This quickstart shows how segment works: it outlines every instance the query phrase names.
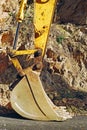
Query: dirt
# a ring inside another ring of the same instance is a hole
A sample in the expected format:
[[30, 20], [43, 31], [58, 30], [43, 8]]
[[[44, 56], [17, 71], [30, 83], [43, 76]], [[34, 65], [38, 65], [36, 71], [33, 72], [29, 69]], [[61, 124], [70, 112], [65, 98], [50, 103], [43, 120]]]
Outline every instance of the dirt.
[[[52, 23], [51, 27], [47, 45], [46, 53], [44, 59], [44, 67], [42, 72], [41, 79], [43, 83], [44, 88], [47, 94], [51, 99], [57, 106], [66, 106], [69, 111], [75, 115], [87, 115], [87, 62], [87, 29], [86, 25], [82, 26], [83, 25], [77, 25], [69, 23], [63, 24]], [[0, 13], [5, 15], [1, 15], [0, 20], [0, 56], [4, 55], [6, 47], [12, 48], [14, 36], [15, 34], [17, 22], [16, 21], [16, 14], [18, 7], [18, 1], [14, 2], [4, 0], [0, 5], [1, 8]], [[0, 63], [3, 67], [0, 71], [0, 106], [1, 114], [3, 109], [7, 110], [7, 112], [11, 111], [9, 103], [10, 101], [10, 93], [9, 86], [14, 82], [17, 77], [17, 72], [14, 66], [6, 59], [6, 54], [4, 59], [3, 57], [3, 62], [1, 62], [1, 57], [0, 59]], [[33, 48], [33, 37], [34, 39], [33, 32], [33, 25], [32, 21], [33, 15], [33, 6], [31, 3], [31, 6], [27, 8], [27, 10], [25, 14], [25, 18], [21, 24], [20, 30], [19, 33], [17, 49], [20, 48], [24, 48], [26, 49]], [[20, 62], [22, 67], [24, 68], [28, 67], [31, 63], [29, 59], [29, 56], [19, 56], [18, 58]], [[7, 4], [8, 6], [5, 5]]]
[[[22, 118], [17, 115], [15, 116], [16, 115], [10, 115], [12, 116], [8, 118], [6, 117], [0, 117], [0, 129], [3, 130], [1, 129], [6, 130], [21, 130], [19, 129], [24, 130], [40, 130], [38, 129], [45, 130], [50, 130], [48, 129], [55, 130], [64, 130], [62, 129], [66, 130], [70, 130], [68, 129], [75, 130], [87, 130], [87, 116], [81, 116], [75, 117], [72, 119], [62, 122], [56, 122], [50, 121], [52, 122], [37, 121], [30, 120], [24, 119], [23, 118], [21, 119], [19, 118]], [[11, 117], [13, 116], [13, 118]]]

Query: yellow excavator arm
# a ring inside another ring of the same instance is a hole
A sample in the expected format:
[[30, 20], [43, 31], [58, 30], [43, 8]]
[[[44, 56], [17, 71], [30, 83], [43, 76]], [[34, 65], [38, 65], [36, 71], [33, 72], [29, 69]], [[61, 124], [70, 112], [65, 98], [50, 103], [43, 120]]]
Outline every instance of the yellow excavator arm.
[[[49, 32], [50, 27], [54, 12], [56, 1], [57, 0], [34, 0], [34, 18], [33, 23], [34, 21], [35, 36], [34, 42], [36, 50], [37, 49], [41, 49], [42, 51], [42, 55], [46, 54], [45, 53], [46, 45]], [[28, 0], [22, 0], [21, 3], [19, 11], [17, 16], [17, 20], [19, 23], [23, 21], [22, 20], [24, 19], [24, 11], [26, 7], [27, 1]]]
[[56, 4], [56, 0], [45, 0], [39, 1], [41, 0], [36, 0], [35, 4], [34, 5], [34, 19], [35, 33], [35, 38], [34, 45], [35, 43], [35, 48], [39, 48], [42, 49], [42, 55], [46, 54], [45, 53], [46, 46], [48, 37], [49, 31], [53, 16], [54, 12], [55, 4]]
[[17, 17], [18, 25], [14, 41], [13, 50], [10, 50], [12, 51], [8, 53], [11, 60], [13, 64], [17, 70], [21, 78], [14, 82], [10, 87], [12, 88], [11, 91], [10, 99], [12, 108], [19, 114], [24, 117], [30, 119], [39, 120], [43, 120], [47, 121], [51, 120], [60, 121], [67, 120], [65, 119], [71, 118], [71, 116], [63, 107], [59, 107], [55, 106], [46, 94], [43, 88], [42, 81], [41, 83], [40, 77], [41, 69], [40, 67], [39, 71], [31, 69], [33, 68], [31, 67], [24, 69], [23, 70], [16, 56], [18, 55], [22, 55], [29, 54], [29, 55], [37, 53], [39, 51], [41, 52], [40, 55], [35, 56], [35, 58], [36, 58], [40, 57], [38, 63], [42, 62], [42, 58], [43, 58], [45, 54], [47, 41], [49, 33], [51, 23], [54, 12], [56, 1], [57, 0], [34, 0], [34, 18], [33, 22], [34, 26], [34, 31], [35, 36], [34, 41], [35, 48], [32, 50], [19, 50], [21, 51], [16, 50], [17, 37], [18, 33], [19, 25], [22, 21], [24, 17], [24, 11], [26, 7], [27, 1], [28, 0], [22, 0], [21, 3]]
[[[34, 40], [35, 50], [21, 51], [17, 52], [19, 51], [15, 51], [15, 55], [30, 54], [32, 54], [33, 51], [33, 54], [36, 50], [37, 49], [41, 49], [42, 53], [42, 56], [44, 56], [47, 42], [49, 31], [53, 16], [56, 2], [56, 0], [35, 0], [34, 3], [34, 17], [33, 21], [34, 27], [35, 33], [34, 31], [35, 36]], [[18, 25], [23, 21], [24, 17], [25, 9], [27, 4], [27, 0], [22, 0], [20, 6], [19, 11], [17, 17]], [[14, 44], [16, 44], [17, 42], [15, 39]], [[14, 50], [15, 49], [17, 48], [15, 47], [14, 46], [16, 45], [13, 45]], [[15, 36], [16, 38], [18, 37], [16, 36]]]

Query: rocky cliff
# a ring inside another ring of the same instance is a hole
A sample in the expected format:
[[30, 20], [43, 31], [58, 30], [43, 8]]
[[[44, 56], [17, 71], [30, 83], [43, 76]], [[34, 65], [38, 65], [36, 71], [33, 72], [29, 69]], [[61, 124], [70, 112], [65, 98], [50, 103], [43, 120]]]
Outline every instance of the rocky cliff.
[[[83, 113], [87, 114], [87, 29], [86, 24], [87, 10], [86, 6], [87, 4], [87, 0], [60, 0], [58, 4], [57, 5], [57, 18], [57, 22], [52, 24], [48, 40], [47, 47], [44, 65], [45, 63], [45, 68], [43, 68], [42, 76], [41, 77], [43, 84], [44, 88], [48, 95], [51, 99], [56, 105], [65, 105], [70, 108], [71, 111], [77, 113], [83, 114]], [[17, 75], [17, 71], [15, 69], [12, 65], [8, 63], [8, 59], [6, 55], [7, 54], [2, 54], [2, 49], [6, 49], [6, 47], [10, 47], [11, 48], [13, 43], [16, 27], [17, 24], [15, 19], [19, 4], [18, 0], [13, 1], [9, 0], [3, 0], [0, 4], [0, 64], [2, 68], [1, 70], [0, 68], [0, 105], [2, 106], [6, 106], [9, 102], [10, 95], [9, 92], [9, 86], [15, 79]], [[33, 12], [32, 4], [27, 10], [25, 15], [25, 19], [21, 25], [18, 42], [18, 46], [19, 48], [22, 44], [23, 45], [29, 49], [30, 45], [31, 47], [33, 43], [33, 26], [32, 22]], [[26, 58], [21, 56], [20, 61], [22, 67], [26, 67], [26, 63], [23, 58]], [[27, 59], [29, 58], [28, 56]]]

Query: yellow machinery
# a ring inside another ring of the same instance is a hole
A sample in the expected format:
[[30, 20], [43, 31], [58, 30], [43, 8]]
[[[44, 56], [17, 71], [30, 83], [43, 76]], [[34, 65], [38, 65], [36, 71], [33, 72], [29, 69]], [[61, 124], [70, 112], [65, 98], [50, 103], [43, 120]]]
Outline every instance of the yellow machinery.
[[[21, 3], [17, 19], [18, 23], [16, 34], [13, 47], [13, 50], [12, 50], [8, 53], [11, 60], [16, 69], [17, 69], [18, 73], [20, 76], [21, 77], [19, 81], [15, 82], [14, 85], [13, 90], [12, 88], [10, 99], [12, 108], [19, 114], [24, 117], [29, 119], [40, 120], [51, 121], [49, 120], [58, 121], [62, 121], [72, 117], [71, 116], [63, 107], [59, 107], [55, 106], [46, 94], [44, 90], [40, 79], [40, 75], [42, 67], [42, 63], [45, 53], [47, 41], [48, 36], [51, 23], [53, 15], [56, 2], [56, 0], [35, 0], [34, 3], [34, 26], [35, 34], [34, 43], [35, 47], [34, 50], [16, 50], [17, 37], [18, 33], [19, 26], [22, 21], [24, 17], [24, 12], [27, 2], [27, 0], [22, 0]], [[26, 55], [24, 54], [28, 54], [30, 55], [34, 54], [36, 56], [34, 57], [37, 62], [35, 62], [34, 66], [36, 66], [33, 70], [33, 67], [32, 66], [25, 69], [22, 69], [22, 68], [16, 56], [19, 55]]]

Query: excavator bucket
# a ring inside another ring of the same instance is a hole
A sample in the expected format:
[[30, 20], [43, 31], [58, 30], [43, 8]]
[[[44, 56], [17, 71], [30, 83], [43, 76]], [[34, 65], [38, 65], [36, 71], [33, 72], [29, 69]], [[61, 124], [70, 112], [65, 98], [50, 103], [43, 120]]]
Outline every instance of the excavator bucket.
[[14, 110], [22, 116], [29, 119], [39, 120], [43, 120], [46, 121], [44, 120], [50, 121], [48, 120], [61, 121], [68, 119], [66, 118], [71, 118], [71, 117], [67, 111], [66, 113], [66, 111], [63, 107], [59, 107], [55, 106], [46, 94], [44, 90], [40, 79], [39, 72], [31, 71], [33, 70], [29, 68], [25, 71], [26, 75], [27, 76], [24, 76], [21, 80], [14, 88], [11, 93], [11, 97], [10, 97], [12, 108], [14, 108]]
[[[40, 79], [40, 71], [38, 72], [33, 70], [29, 67], [22, 71], [25, 73], [25, 74], [18, 83], [16, 83], [14, 88], [12, 89], [10, 98], [11, 104], [13, 109], [22, 116], [29, 119], [39, 120], [50, 121], [48, 120], [60, 121], [67, 120], [65, 119], [71, 118], [71, 117], [68, 112], [66, 112], [65, 108], [55, 106], [46, 94], [44, 90], [43, 86]], [[43, 57], [45, 53], [47, 40], [50, 27], [55, 6], [56, 0], [35, 0], [34, 5], [34, 20], [35, 34], [35, 38], [34, 43], [35, 45], [35, 49], [41, 49], [42, 51], [42, 57]], [[17, 60], [12, 58], [12, 61], [15, 67], [18, 71], [18, 73], [22, 69], [17, 61]]]

